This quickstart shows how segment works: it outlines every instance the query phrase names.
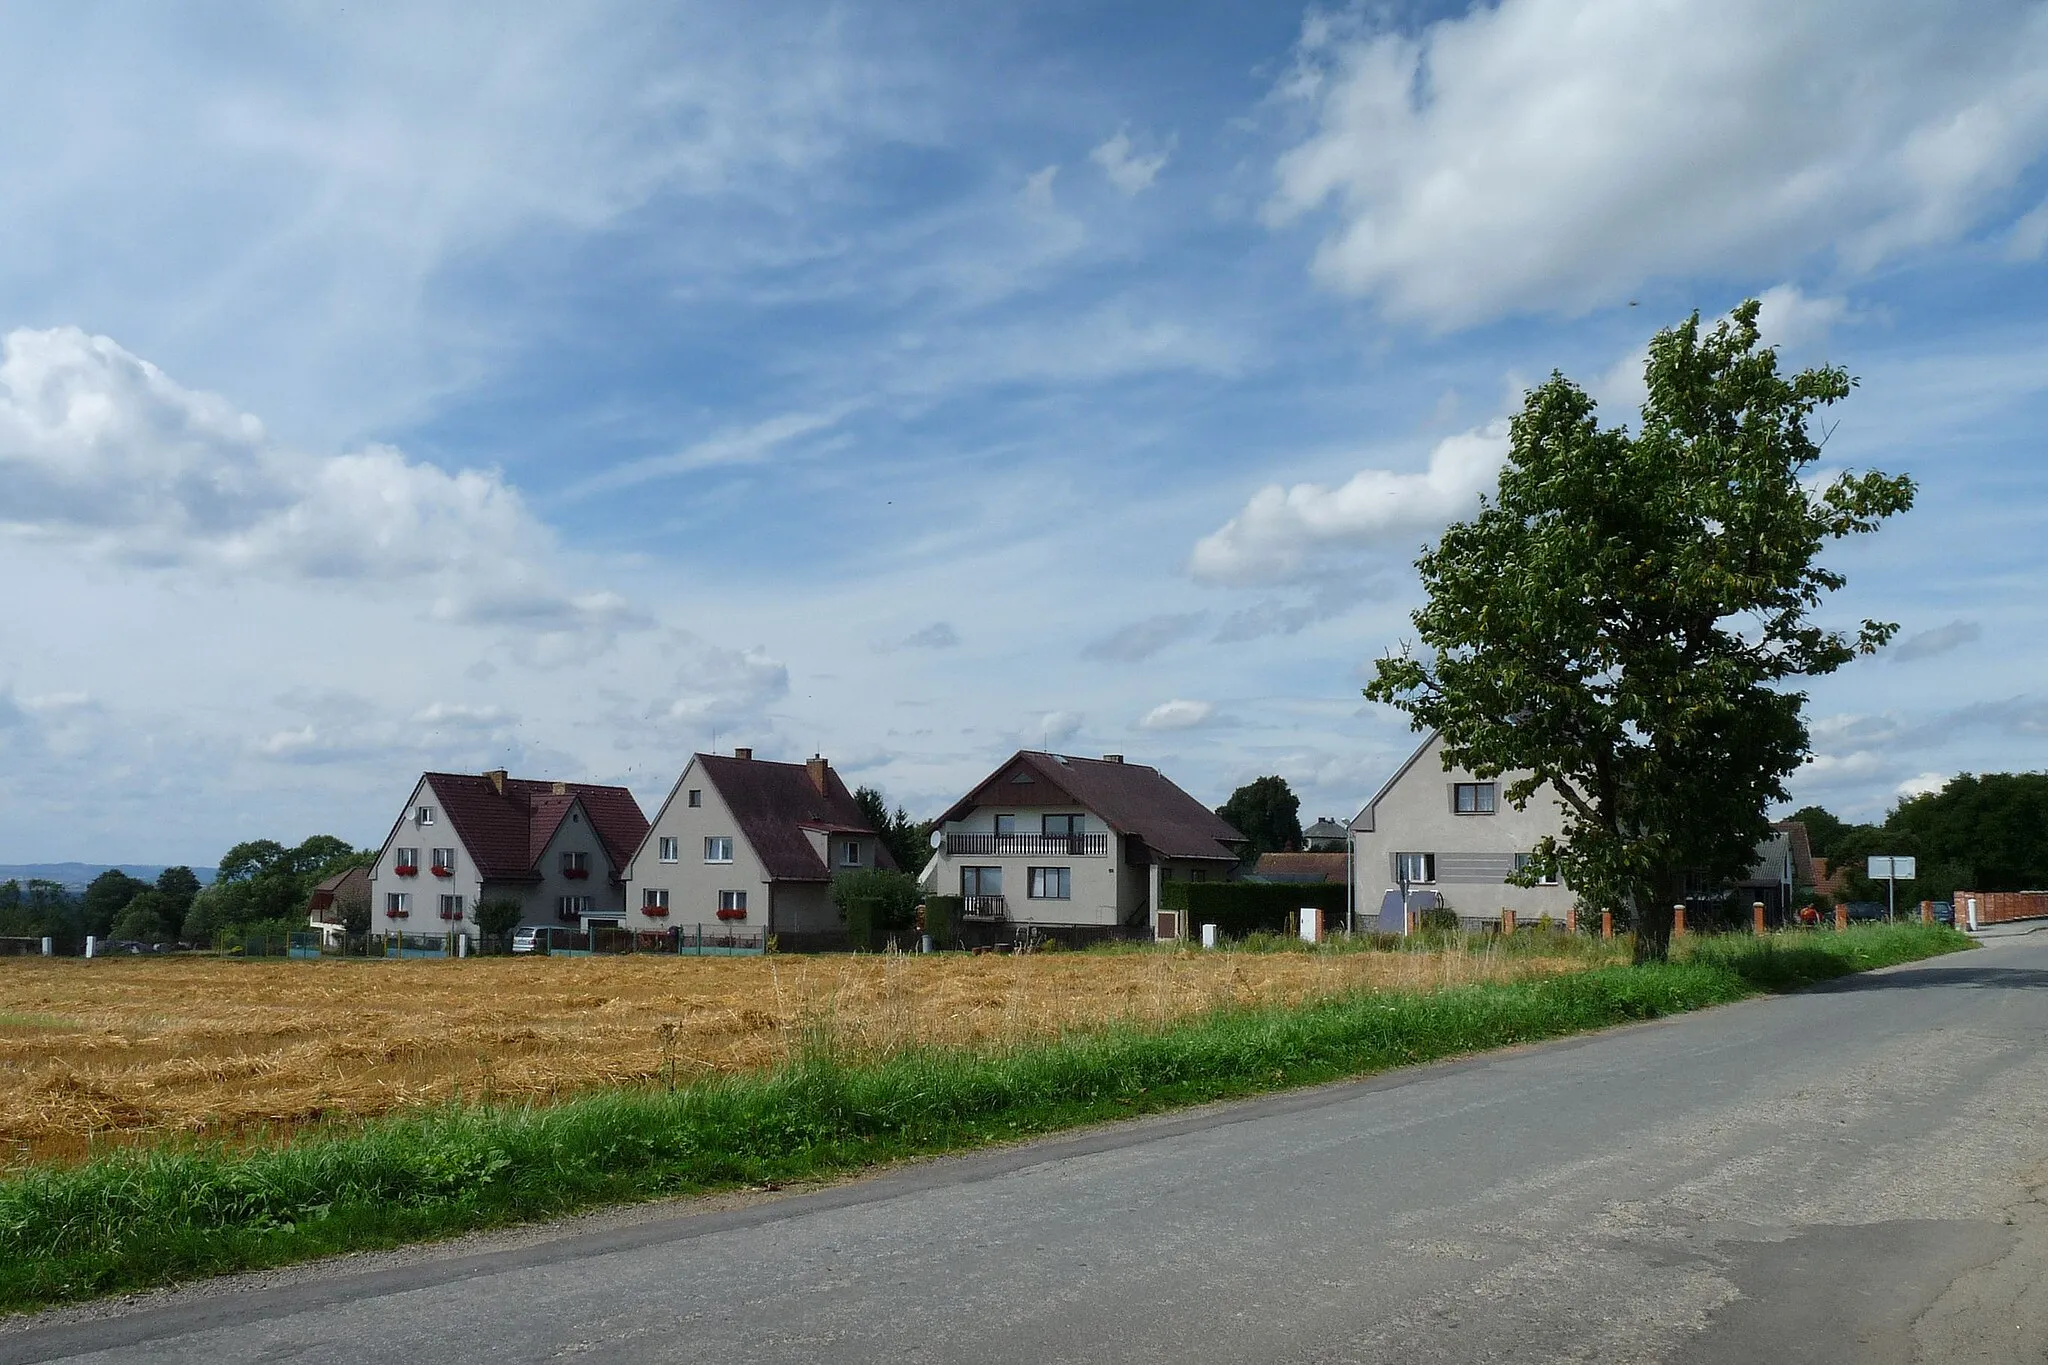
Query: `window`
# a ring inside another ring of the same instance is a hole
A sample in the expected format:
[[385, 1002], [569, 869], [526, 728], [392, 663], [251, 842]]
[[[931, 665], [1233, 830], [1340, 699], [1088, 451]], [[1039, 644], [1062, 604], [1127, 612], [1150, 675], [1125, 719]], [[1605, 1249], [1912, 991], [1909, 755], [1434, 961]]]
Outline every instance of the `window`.
[[669, 894], [668, 889], [644, 888], [642, 903], [644, 908], [652, 908], [667, 909], [669, 904]]
[[594, 897], [589, 895], [565, 895], [557, 897], [557, 916], [559, 920], [570, 921], [579, 919], [582, 915], [591, 913], [594, 908]]
[[395, 864], [397, 868], [417, 869], [419, 865], [418, 848], [399, 847], [395, 851]]
[[386, 895], [386, 908], [388, 914], [399, 914], [409, 912], [411, 898], [410, 893], [393, 892]]
[[999, 837], [1013, 836], [1016, 832], [1015, 828], [1016, 818], [1015, 814], [998, 814], [993, 817], [994, 821], [994, 832]]
[[462, 895], [444, 894], [439, 897], [440, 907], [440, 918], [447, 920], [461, 920], [464, 910], [464, 899]]
[[666, 863], [674, 863], [679, 861], [679, 839], [675, 837], [664, 836], [659, 839], [659, 861]]
[[709, 863], [731, 863], [733, 859], [733, 839], [729, 836], [711, 836], [704, 839], [704, 862]]
[[862, 866], [861, 847], [858, 839], [849, 839], [842, 841], [840, 853], [840, 866], [850, 868], [856, 868]]
[[564, 875], [573, 878], [583, 878], [588, 876], [589, 868], [589, 853], [579, 852], [563, 852], [560, 856], [560, 866]]
[[[1514, 866], [1517, 872], [1524, 870], [1532, 860], [1533, 855], [1519, 853], [1515, 855]], [[1555, 886], [1560, 884], [1558, 876], [1553, 872], [1539, 878], [1535, 885], [1544, 886]]]
[[1080, 836], [1084, 831], [1085, 817], [1077, 814], [1047, 814], [1042, 817], [1042, 833], [1046, 838]]
[[1430, 853], [1396, 853], [1395, 858], [1395, 878], [1410, 885], [1434, 883], [1435, 879], [1434, 854]]
[[962, 866], [961, 871], [961, 894], [968, 897], [987, 896], [1002, 896], [1002, 867]]
[[435, 822], [435, 808], [429, 805], [421, 805], [416, 808], [415, 819], [418, 826], [432, 826]]
[[719, 892], [719, 909], [723, 911], [744, 913], [747, 908], [747, 892], [743, 890], [725, 890]]
[[451, 848], [436, 848], [432, 850], [432, 866], [436, 869], [453, 872], [455, 864], [455, 849]]
[[1453, 783], [1453, 809], [1456, 814], [1492, 814], [1496, 813], [1497, 785], [1490, 782], [1480, 783]]
[[702, 804], [702, 789], [690, 789], [687, 793], [687, 805], [691, 808], [700, 808]]
[[1207, 869], [1198, 867], [1190, 870], [1188, 875], [1190, 881], [1198, 883], [1206, 882], [1207, 876]]
[[1071, 899], [1070, 869], [1065, 867], [1031, 867], [1029, 871], [1029, 897], [1033, 899], [1057, 899], [1064, 900]]

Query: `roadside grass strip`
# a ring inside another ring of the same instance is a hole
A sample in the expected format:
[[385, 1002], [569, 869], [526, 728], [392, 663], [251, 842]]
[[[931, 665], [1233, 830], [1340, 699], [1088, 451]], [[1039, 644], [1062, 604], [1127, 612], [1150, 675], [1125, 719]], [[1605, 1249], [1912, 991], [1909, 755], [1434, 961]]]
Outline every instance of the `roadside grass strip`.
[[311, 1133], [279, 1146], [174, 1145], [115, 1152], [78, 1165], [43, 1167], [0, 1181], [0, 1308], [16, 1310], [555, 1216], [600, 1205], [820, 1178], [906, 1157], [941, 1153], [1179, 1106], [1332, 1080], [1677, 1013], [1952, 951], [1970, 942], [1954, 930], [1907, 925], [1776, 936], [1691, 939], [1668, 965], [1608, 968], [1517, 983], [1461, 986], [1423, 993], [1364, 992], [1297, 1006], [1225, 1009], [1165, 1027], [1122, 1025], [1004, 1051], [912, 1050], [881, 1061], [848, 1062], [837, 1056], [829, 1028], [814, 1029], [799, 1060], [774, 1073], [717, 1078], [675, 1089], [620, 1089], [546, 1105], [458, 1104]]

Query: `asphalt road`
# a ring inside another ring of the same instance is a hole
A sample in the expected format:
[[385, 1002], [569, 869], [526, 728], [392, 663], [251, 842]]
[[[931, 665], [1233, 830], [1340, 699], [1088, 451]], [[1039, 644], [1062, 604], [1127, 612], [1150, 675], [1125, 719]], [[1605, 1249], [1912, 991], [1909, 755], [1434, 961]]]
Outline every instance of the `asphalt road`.
[[1815, 991], [1409, 1073], [1091, 1132], [781, 1199], [662, 1209], [432, 1250], [364, 1257], [0, 1327], [0, 1360], [207, 1362], [833, 1361], [838, 1362], [1843, 1361], [2044, 1361], [2048, 1343], [2048, 933]]

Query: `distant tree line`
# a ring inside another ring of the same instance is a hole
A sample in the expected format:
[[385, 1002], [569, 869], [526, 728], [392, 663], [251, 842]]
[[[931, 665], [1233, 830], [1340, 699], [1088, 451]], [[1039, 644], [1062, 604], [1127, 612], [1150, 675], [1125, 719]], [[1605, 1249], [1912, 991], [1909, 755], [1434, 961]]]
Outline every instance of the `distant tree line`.
[[1917, 858], [1917, 878], [1898, 884], [1898, 903], [1909, 906], [1923, 899], [1952, 900], [1958, 891], [2006, 891], [2048, 888], [2048, 773], [1992, 774], [1962, 774], [1952, 779], [1936, 792], [1900, 800], [1880, 823], [1848, 823], [1818, 805], [1802, 808], [1793, 815], [1806, 826], [1814, 854], [1843, 874], [1843, 900], [1884, 901], [1886, 885], [1867, 876], [1867, 859], [1873, 855], [1905, 855]]

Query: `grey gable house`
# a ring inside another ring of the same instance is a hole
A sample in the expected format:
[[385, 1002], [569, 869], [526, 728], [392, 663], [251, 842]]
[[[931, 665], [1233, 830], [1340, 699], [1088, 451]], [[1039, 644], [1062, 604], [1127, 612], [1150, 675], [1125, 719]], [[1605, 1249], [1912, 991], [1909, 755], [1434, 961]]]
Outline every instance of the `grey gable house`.
[[[1441, 736], [1432, 731], [1351, 821], [1354, 904], [1360, 925], [1401, 928], [1401, 891], [1407, 889], [1411, 909], [1443, 904], [1468, 924], [1497, 922], [1508, 909], [1525, 925], [1547, 916], [1562, 923], [1577, 906], [1576, 892], [1557, 881], [1524, 888], [1507, 882], [1542, 838], [1563, 834], [1565, 810], [1555, 793], [1543, 787], [1519, 811], [1501, 795], [1521, 774], [1509, 773], [1485, 780], [1459, 768], [1444, 768]], [[1769, 922], [1779, 922], [1787, 912], [1796, 884], [1810, 884], [1811, 874], [1804, 827], [1781, 821], [1758, 847], [1756, 867], [1730, 889], [1744, 901], [1763, 901]], [[1699, 887], [1700, 892], [1718, 896], [1725, 888]]]
[[820, 756], [798, 764], [755, 759], [747, 747], [729, 757], [695, 753], [626, 864], [627, 927], [643, 931], [677, 927], [690, 934], [728, 929], [771, 934], [791, 940], [841, 933], [845, 925], [830, 897], [830, 881], [839, 872], [869, 868], [894, 869], [896, 865], [837, 772]]
[[519, 779], [495, 769], [482, 774], [424, 773], [369, 871], [372, 933], [476, 934], [475, 907], [482, 900], [512, 900], [521, 904], [523, 924], [616, 925], [626, 905], [621, 870], [646, 829], [645, 816], [627, 788], [617, 786]]
[[1237, 868], [1243, 835], [1154, 768], [1125, 762], [1120, 754], [1091, 759], [1020, 750], [938, 819], [934, 835], [935, 854], [919, 878], [927, 894], [961, 895], [969, 921], [1046, 927], [1156, 932], [1160, 887], [1166, 880], [1224, 880]]

